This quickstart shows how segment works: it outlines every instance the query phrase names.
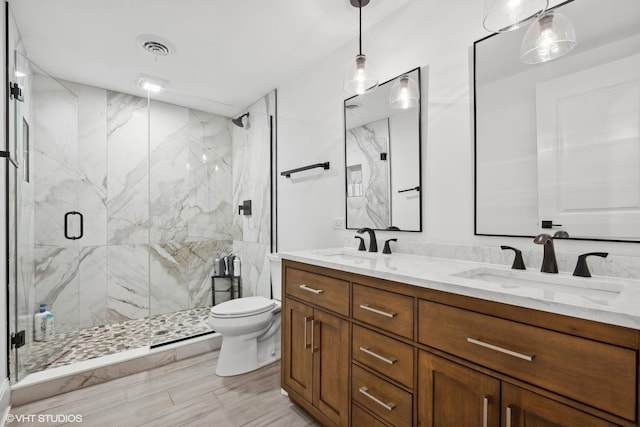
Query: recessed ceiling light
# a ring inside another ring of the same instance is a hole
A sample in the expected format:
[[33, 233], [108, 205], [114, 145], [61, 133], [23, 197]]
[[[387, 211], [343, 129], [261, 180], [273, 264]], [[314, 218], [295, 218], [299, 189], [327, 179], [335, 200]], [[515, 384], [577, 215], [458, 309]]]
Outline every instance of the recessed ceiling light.
[[149, 76], [141, 75], [138, 80], [137, 85], [143, 89], [148, 91], [157, 93], [161, 91], [168, 85], [167, 81]]
[[15, 77], [22, 78], [20, 77], [24, 77], [27, 75], [23, 72], [18, 70], [15, 70]]

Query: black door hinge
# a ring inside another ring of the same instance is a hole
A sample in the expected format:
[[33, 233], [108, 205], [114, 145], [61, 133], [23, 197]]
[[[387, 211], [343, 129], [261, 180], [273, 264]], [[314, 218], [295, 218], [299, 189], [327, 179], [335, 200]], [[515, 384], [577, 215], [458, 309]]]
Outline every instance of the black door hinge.
[[17, 83], [11, 83], [10, 81], [10, 96], [18, 101], [23, 102], [24, 100], [23, 91], [23, 87]]
[[21, 330], [20, 332], [14, 333], [11, 334], [11, 348], [19, 348], [25, 345], [25, 330]]

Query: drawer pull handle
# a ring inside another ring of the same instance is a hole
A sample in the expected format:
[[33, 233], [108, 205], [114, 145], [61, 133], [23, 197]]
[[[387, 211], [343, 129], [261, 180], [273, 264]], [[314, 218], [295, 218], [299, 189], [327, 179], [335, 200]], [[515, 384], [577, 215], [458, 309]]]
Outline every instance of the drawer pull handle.
[[487, 396], [485, 396], [483, 400], [483, 427], [488, 427], [488, 411], [489, 397]]
[[372, 351], [366, 346], [360, 346], [359, 349], [363, 352], [369, 355], [387, 363], [392, 365], [396, 363], [397, 359], [393, 358], [394, 357], [388, 358], [387, 358]]
[[299, 288], [309, 292], [311, 292], [315, 294], [319, 294], [323, 292], [323, 290], [321, 289], [315, 289], [311, 288], [304, 284], [300, 284]]
[[373, 308], [367, 304], [361, 304], [360, 307], [361, 308], [368, 311], [384, 316], [390, 318], [394, 318], [397, 314], [393, 312], [387, 312]]
[[510, 406], [507, 406], [506, 409], [506, 427], [511, 427], [512, 425], [511, 418], [512, 420], [512, 410]]
[[311, 322], [311, 352], [312, 354], [316, 352], [318, 349], [314, 342], [315, 341], [314, 337], [315, 325], [315, 321], [312, 317]]
[[309, 319], [308, 317], [304, 317], [304, 348], [305, 350], [310, 348], [311, 346], [307, 341], [307, 326]]
[[390, 402], [389, 403], [385, 403], [376, 397], [372, 395], [368, 392], [368, 388], [364, 386], [363, 386], [359, 388], [359, 392], [375, 402], [389, 411], [393, 410], [396, 405], [394, 403]]
[[528, 361], [533, 361], [535, 355], [531, 355], [520, 353], [491, 344], [487, 343], [475, 338], [469, 337], [466, 340], [470, 343], [484, 347], [490, 349], [515, 357]]

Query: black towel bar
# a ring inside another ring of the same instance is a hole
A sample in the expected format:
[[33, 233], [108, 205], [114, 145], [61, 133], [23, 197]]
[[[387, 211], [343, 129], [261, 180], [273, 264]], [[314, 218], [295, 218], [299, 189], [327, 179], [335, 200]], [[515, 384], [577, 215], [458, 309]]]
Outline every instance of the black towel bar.
[[412, 191], [420, 191], [420, 186], [415, 186], [417, 187], [401, 190], [399, 190], [398, 193], [402, 193]]
[[330, 162], [326, 162], [322, 163], [318, 163], [311, 165], [294, 169], [286, 171], [281, 172], [281, 176], [285, 176], [286, 178], [290, 178], [291, 174], [308, 170], [316, 168], [320, 168], [320, 167], [326, 170], [330, 169]]

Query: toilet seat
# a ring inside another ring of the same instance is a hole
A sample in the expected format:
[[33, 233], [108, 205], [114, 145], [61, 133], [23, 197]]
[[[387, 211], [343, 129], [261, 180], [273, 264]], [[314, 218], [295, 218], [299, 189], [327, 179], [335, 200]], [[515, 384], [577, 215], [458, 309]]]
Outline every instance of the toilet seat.
[[212, 307], [210, 312], [212, 317], [219, 318], [235, 318], [252, 316], [267, 312], [272, 310], [276, 304], [274, 301], [260, 296], [253, 297], [246, 297], [230, 300]]

